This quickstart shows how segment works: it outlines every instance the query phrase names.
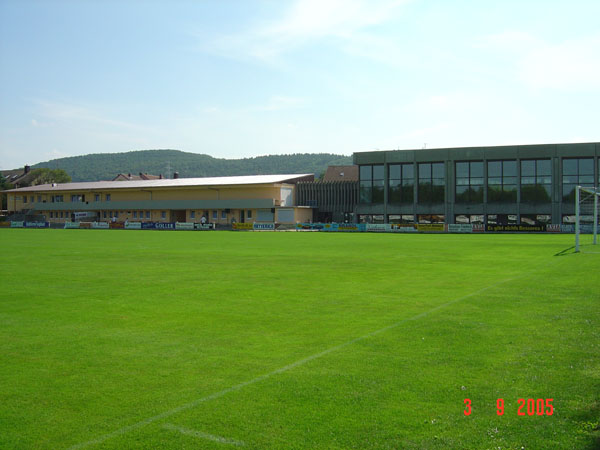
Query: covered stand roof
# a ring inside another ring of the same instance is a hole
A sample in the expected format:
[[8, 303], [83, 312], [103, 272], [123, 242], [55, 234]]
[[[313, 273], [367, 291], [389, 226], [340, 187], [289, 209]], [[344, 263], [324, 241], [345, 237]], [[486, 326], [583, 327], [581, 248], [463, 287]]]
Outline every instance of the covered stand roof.
[[280, 174], [278, 175], [263, 175], [241, 176], [194, 178], [160, 179], [152, 180], [109, 181], [62, 183], [47, 184], [27, 187], [5, 191], [3, 192], [12, 192], [45, 191], [52, 192], [57, 191], [92, 190], [146, 188], [200, 187], [207, 186], [243, 185], [285, 183], [295, 183], [299, 181], [310, 181], [314, 179], [314, 174]]

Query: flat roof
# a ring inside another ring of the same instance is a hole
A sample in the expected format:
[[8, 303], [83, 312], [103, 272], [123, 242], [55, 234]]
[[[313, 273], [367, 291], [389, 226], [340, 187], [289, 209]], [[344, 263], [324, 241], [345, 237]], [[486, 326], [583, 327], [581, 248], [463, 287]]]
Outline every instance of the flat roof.
[[162, 188], [205, 186], [243, 185], [262, 184], [270, 184], [301, 181], [299, 180], [309, 177], [314, 177], [314, 174], [279, 174], [274, 175], [231, 176], [225, 177], [185, 178], [147, 180], [104, 181], [90, 182], [60, 183], [38, 185], [8, 190], [3, 192], [54, 191], [93, 190], [123, 189], [140, 188]]
[[353, 155], [358, 154], [364, 154], [398, 152], [425, 152], [435, 150], [453, 151], [454, 150], [473, 150], [488, 149], [521, 148], [529, 148], [555, 146], [574, 146], [595, 145], [599, 145], [600, 142], [590, 141], [592, 142], [579, 142], [549, 143], [525, 144], [488, 145], [470, 146], [459, 147], [455, 146], [445, 147], [429, 147], [423, 148], [401, 149], [373, 150], [354, 152]]

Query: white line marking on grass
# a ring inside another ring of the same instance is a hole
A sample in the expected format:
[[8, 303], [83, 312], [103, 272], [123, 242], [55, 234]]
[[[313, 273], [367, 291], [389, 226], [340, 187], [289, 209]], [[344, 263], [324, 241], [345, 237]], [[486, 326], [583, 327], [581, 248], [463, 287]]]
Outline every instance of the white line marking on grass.
[[163, 425], [163, 428], [170, 430], [177, 431], [183, 434], [195, 437], [209, 440], [223, 444], [238, 446], [245, 446], [244, 442], [213, 435], [199, 431], [177, 426], [173, 424], [168, 423]]
[[437, 306], [431, 309], [411, 317], [402, 320], [382, 328], [324, 350], [267, 373], [198, 399], [130, 425], [121, 428], [88, 441], [74, 445], [68, 450], [74, 450], [83, 448], [106, 441], [106, 440], [126, 433], [174, 415], [178, 413], [195, 407], [205, 402], [222, 397], [232, 392], [238, 391], [247, 386], [255, 384], [271, 377], [275, 375], [283, 373], [333, 352], [397, 327], [409, 321], [417, 320], [444, 308], [466, 299], [480, 294], [488, 290], [498, 286], [533, 273], [535, 269], [527, 272], [495, 283], [471, 293]]

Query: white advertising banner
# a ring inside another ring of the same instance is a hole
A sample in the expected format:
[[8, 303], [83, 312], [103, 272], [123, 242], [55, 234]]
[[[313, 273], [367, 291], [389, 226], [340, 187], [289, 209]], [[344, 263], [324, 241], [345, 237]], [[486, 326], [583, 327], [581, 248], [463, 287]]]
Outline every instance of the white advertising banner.
[[366, 230], [369, 232], [388, 232], [392, 229], [390, 224], [374, 224], [368, 223], [370, 224], [366, 224]]
[[473, 231], [473, 225], [471, 224], [448, 224], [448, 232], [453, 233], [472, 233]]

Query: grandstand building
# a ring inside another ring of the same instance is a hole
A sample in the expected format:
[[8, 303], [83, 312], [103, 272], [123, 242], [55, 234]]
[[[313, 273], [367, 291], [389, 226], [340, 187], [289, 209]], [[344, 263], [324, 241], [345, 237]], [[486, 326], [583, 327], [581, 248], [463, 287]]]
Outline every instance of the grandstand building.
[[202, 178], [152, 179], [114, 181], [82, 182], [32, 186], [4, 191], [7, 195], [8, 213], [45, 215], [47, 221], [54, 223], [81, 219], [86, 221], [183, 222], [200, 222], [203, 215], [209, 223], [220, 224], [266, 222], [291, 223], [312, 221], [312, 208], [305, 206], [296, 206], [295, 199], [296, 184], [300, 181], [309, 181], [315, 179], [313, 174], [296, 174], [292, 175], [268, 175]]
[[576, 185], [598, 187], [600, 174], [600, 142], [575, 144], [528, 145], [363, 152], [353, 154], [354, 164], [359, 165], [359, 193], [355, 211], [359, 221], [374, 223], [465, 223], [498, 225], [525, 224], [531, 225], [573, 223], [575, 211], [574, 201]]

